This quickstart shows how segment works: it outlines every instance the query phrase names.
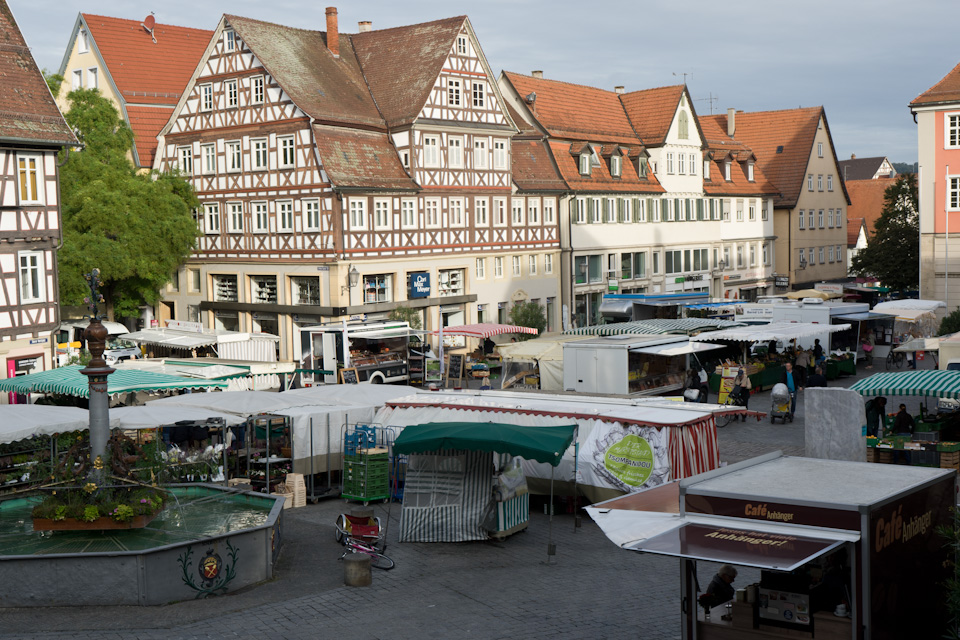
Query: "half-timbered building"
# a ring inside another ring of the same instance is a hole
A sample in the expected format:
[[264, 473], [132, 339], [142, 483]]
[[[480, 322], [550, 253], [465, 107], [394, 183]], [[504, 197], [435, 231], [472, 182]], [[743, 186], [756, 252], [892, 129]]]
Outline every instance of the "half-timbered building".
[[[12, 377], [51, 368], [56, 347], [54, 333], [59, 323], [56, 251], [61, 239], [57, 153], [62, 147], [77, 145], [75, 136], [64, 120], [5, 0], [0, 0], [0, 75], [3, 79], [3, 88], [0, 92], [0, 248], [0, 353], [4, 365], [1, 377]], [[0, 401], [17, 402], [12, 394]]]
[[196, 252], [165, 292], [160, 319], [180, 318], [215, 326], [280, 334], [283, 355], [296, 359], [297, 329], [302, 325], [360, 315], [376, 320], [401, 305], [419, 309], [426, 329], [480, 321], [504, 321], [513, 302], [533, 299], [545, 305], [557, 290], [554, 260], [559, 249], [557, 196], [553, 194], [521, 195], [512, 181], [512, 138], [517, 133], [469, 20], [465, 16], [378, 31], [363, 22], [357, 34], [340, 34], [335, 8], [329, 8], [326, 32], [293, 28], [230, 15], [224, 16], [171, 118], [161, 133], [156, 169], [178, 168], [191, 177], [202, 204], [197, 218], [203, 234]]

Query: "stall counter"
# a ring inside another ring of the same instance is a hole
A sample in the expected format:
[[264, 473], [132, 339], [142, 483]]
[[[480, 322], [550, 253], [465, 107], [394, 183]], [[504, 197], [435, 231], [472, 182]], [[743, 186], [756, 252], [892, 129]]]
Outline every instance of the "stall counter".
[[[765, 369], [749, 375], [753, 388], [755, 392], [772, 387], [780, 381], [781, 376], [785, 369], [783, 365], [766, 365]], [[709, 384], [711, 392], [718, 393], [720, 388], [721, 375], [712, 372], [709, 377]]]
[[707, 620], [702, 609], [698, 607], [697, 636], [699, 640], [737, 640], [741, 639], [814, 638], [818, 640], [850, 640], [852, 636], [852, 623], [850, 617], [839, 617], [830, 612], [817, 612], [812, 615], [813, 621], [812, 629], [808, 631], [770, 626], [761, 624], [758, 628], [753, 628], [754, 614], [754, 605], [749, 603], [732, 602], [731, 616], [732, 620], [723, 620], [722, 616], [727, 614], [726, 604], [711, 609], [711, 617]]

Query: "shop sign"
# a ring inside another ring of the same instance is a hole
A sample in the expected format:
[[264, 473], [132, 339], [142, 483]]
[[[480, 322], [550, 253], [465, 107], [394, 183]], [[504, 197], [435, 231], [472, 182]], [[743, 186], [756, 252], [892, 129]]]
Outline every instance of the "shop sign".
[[748, 500], [697, 495], [688, 493], [684, 499], [687, 512], [790, 524], [828, 527], [849, 530], [860, 530], [860, 514], [854, 511], [773, 502], [760, 499], [756, 500]]
[[430, 276], [429, 272], [414, 272], [409, 275], [409, 288], [408, 297], [412, 299], [429, 297], [430, 293]]
[[741, 274], [732, 274], [728, 275], [724, 275], [724, 281], [737, 280], [741, 279]]
[[774, 274], [775, 286], [780, 289], [785, 289], [789, 287], [789, 276], [784, 275], [780, 275]]
[[202, 332], [203, 330], [202, 324], [198, 322], [185, 321], [179, 320], [169, 320], [165, 323], [167, 328], [194, 332]]
[[36, 339], [31, 339], [28, 343], [32, 345], [37, 344], [44, 344], [48, 342], [48, 338], [40, 338]]
[[619, 290], [619, 285], [617, 279], [612, 278], [608, 280], [608, 292], [615, 292]]
[[322, 272], [329, 272], [329, 266], [325, 265], [320, 265], [322, 266], [317, 266], [317, 271]]
[[825, 283], [816, 283], [814, 286], [815, 290], [833, 294], [842, 295], [843, 293], [843, 284]]
[[23, 358], [15, 360], [15, 367], [16, 371], [29, 371], [33, 370], [36, 366], [38, 359], [39, 358], [33, 357], [29, 358]]
[[674, 283], [681, 284], [685, 282], [686, 280], [686, 278], [682, 276], [680, 277], [675, 278]]

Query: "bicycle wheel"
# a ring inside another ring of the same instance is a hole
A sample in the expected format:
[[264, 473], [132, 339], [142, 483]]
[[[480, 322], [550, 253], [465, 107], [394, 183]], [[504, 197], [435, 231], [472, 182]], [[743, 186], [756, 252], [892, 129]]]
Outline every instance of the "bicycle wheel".
[[715, 416], [715, 421], [717, 428], [722, 428], [728, 425], [732, 419], [734, 414], [720, 414]]
[[901, 369], [905, 361], [905, 354], [901, 352], [896, 352], [896, 365], [897, 369]]
[[384, 555], [375, 553], [370, 554], [371, 560], [371, 566], [385, 571], [394, 568], [395, 562], [390, 558]]
[[885, 360], [885, 367], [888, 371], [895, 366], [895, 354], [891, 350], [888, 354]]
[[340, 514], [337, 518], [335, 523], [336, 527], [334, 535], [337, 542], [342, 544], [344, 536], [343, 532], [345, 529], [345, 518], [343, 514]]

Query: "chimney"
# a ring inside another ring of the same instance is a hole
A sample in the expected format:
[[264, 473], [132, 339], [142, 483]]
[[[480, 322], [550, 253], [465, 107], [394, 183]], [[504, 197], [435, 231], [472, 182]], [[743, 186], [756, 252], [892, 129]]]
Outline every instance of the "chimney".
[[851, 154], [851, 160], [854, 159], [856, 159], [856, 155], [855, 154]]
[[364, 33], [372, 31], [372, 21], [359, 21], [358, 24], [358, 33]]
[[728, 108], [727, 113], [727, 135], [732, 138], [734, 137], [735, 133], [735, 115], [736, 111], [735, 108]]
[[339, 38], [337, 18], [337, 11], [336, 7], [326, 7], [327, 47], [335, 57], [339, 57]]
[[541, 70], [535, 70], [531, 72], [531, 74], [533, 78], [542, 79], [543, 77], [543, 71]]
[[625, 87], [623, 86], [615, 86], [614, 89], [615, 93], [620, 94], [624, 94], [625, 92]]

